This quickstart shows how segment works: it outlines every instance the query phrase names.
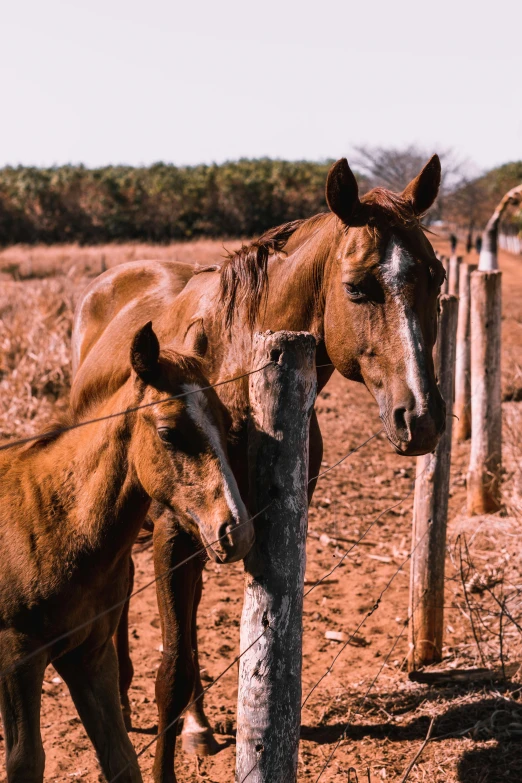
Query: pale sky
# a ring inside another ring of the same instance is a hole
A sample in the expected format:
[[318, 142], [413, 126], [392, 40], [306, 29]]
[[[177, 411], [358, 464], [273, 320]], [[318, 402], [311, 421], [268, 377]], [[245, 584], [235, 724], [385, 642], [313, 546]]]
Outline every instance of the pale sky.
[[157, 161], [190, 164], [260, 156], [317, 160], [348, 155], [356, 144], [391, 146], [417, 144], [433, 152], [450, 147], [482, 169], [522, 157], [522, 1], [500, 0], [483, 5], [461, 0], [360, 0], [356, 3], [338, 0], [266, 0], [254, 3], [243, 0], [190, 1], [142, 0], [18, 0], [4, 3], [0, 17], [0, 165], [82, 163], [94, 167], [110, 163], [147, 164]]

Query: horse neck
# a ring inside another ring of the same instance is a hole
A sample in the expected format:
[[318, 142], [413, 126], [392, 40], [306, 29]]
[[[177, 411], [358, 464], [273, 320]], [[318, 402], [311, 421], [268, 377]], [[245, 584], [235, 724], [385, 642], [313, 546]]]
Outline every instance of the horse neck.
[[[56, 518], [56, 509], [62, 511], [55, 523], [60, 525], [60, 537], [70, 543], [70, 547], [77, 556], [81, 551], [98, 552], [102, 549], [111, 558], [131, 547], [145, 516], [150, 501], [141, 487], [128, 456], [135, 416], [132, 414], [94, 423], [69, 431], [47, 446], [37, 455], [33, 470], [39, 473], [43, 511], [51, 509]], [[126, 385], [110, 400], [89, 413], [89, 418], [100, 418], [132, 406], [135, 400], [130, 399]]]
[[318, 337], [322, 337], [324, 316], [324, 286], [326, 267], [326, 259], [315, 254], [298, 251], [292, 255], [276, 257], [270, 260], [268, 270], [268, 287], [265, 307], [261, 304], [259, 316], [258, 327], [260, 331], [267, 329], [273, 330], [310, 331]]

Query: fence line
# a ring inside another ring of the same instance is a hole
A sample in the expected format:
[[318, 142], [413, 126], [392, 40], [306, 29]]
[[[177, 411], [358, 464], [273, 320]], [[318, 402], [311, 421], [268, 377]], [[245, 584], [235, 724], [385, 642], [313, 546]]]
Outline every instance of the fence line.
[[[155, 402], [133, 407], [123, 411], [64, 427], [43, 435], [37, 435], [2, 445], [0, 451], [18, 446], [45, 437], [51, 437], [79, 427], [113, 418], [166, 402], [242, 379], [262, 371], [275, 362], [269, 361], [261, 367], [215, 384], [196, 389]], [[135, 596], [206, 550], [226, 536], [222, 536], [209, 544], [139, 588], [128, 597], [76, 628], [71, 630], [21, 659], [8, 669], [0, 673], [0, 678], [43, 650], [93, 622], [100, 617], [125, 604], [131, 597]], [[429, 524], [423, 535], [391, 577], [371, 608], [346, 642], [335, 656], [326, 671], [308, 693], [301, 705], [303, 708], [314, 691], [330, 672], [340, 656], [367, 620], [379, 607], [384, 596], [397, 576], [410, 559], [428, 531]], [[160, 736], [174, 726], [188, 709], [201, 698], [270, 630], [275, 634], [278, 629], [267, 624], [263, 632], [224, 669], [211, 684], [205, 687], [160, 734], [156, 735], [137, 755], [141, 756], [158, 740]], [[380, 518], [390, 511], [399, 506], [413, 494], [417, 480], [429, 468], [428, 463], [412, 482], [412, 488], [402, 499], [380, 512], [360, 537], [343, 555], [337, 564], [311, 586], [303, 596], [306, 597], [341, 565], [345, 559], [363, 540]], [[364, 703], [407, 627], [415, 607], [412, 607], [409, 614], [379, 670], [370, 684], [360, 704]], [[379, 436], [385, 430], [381, 428], [351, 450], [334, 464], [307, 481], [309, 483], [318, 479], [338, 466], [372, 440]], [[350, 723], [348, 721], [341, 736], [316, 780], [319, 781], [346, 735]], [[267, 510], [268, 506], [238, 526], [249, 523]], [[242, 780], [246, 781], [257, 765], [257, 761]], [[118, 773], [110, 782], [116, 781], [128, 766]], [[472, 393], [466, 407], [470, 405], [475, 394]], [[441, 377], [452, 370], [447, 368], [441, 373]], [[317, 365], [316, 369], [333, 365], [329, 364]], [[455, 480], [451, 483], [450, 488], [454, 485]], [[471, 342], [477, 339], [478, 335]]]
[[[316, 587], [336, 570], [341, 565], [344, 560], [363, 540], [378, 520], [386, 513], [400, 505], [414, 493], [417, 481], [429, 468], [433, 460], [433, 455], [431, 461], [417, 474], [411, 485], [410, 491], [401, 499], [396, 503], [383, 510], [371, 523], [355, 543], [345, 552], [337, 564], [313, 584], [303, 597], [307, 597]], [[306, 697], [301, 706], [304, 707], [312, 693], [323, 679], [331, 670], [337, 659], [350, 643], [369, 617], [376, 611], [378, 605], [374, 604], [372, 608], [363, 619], [335, 657], [325, 673], [313, 687]], [[384, 591], [384, 593], [409, 559], [410, 559], [428, 531], [428, 526], [422, 536], [413, 548], [408, 556], [395, 573]], [[456, 477], [450, 484], [448, 488], [448, 494], [456, 482]], [[444, 583], [451, 581], [456, 577], [444, 578]], [[471, 405], [471, 398], [467, 404]], [[420, 597], [416, 605], [420, 603]]]
[[[393, 575], [363, 620], [358, 626], [349, 639], [337, 654], [325, 673], [307, 695], [302, 703], [301, 707], [304, 707], [309, 698], [320, 683], [327, 675], [335, 663], [339, 656], [354, 637], [368, 618], [377, 610], [384, 595], [389, 588], [396, 577], [413, 554], [414, 550], [411, 552]], [[389, 507], [380, 513], [354, 545], [343, 555], [343, 559], [361, 542], [374, 524], [381, 516], [402, 503], [413, 493], [415, 484], [418, 477], [412, 482], [412, 488], [409, 493], [405, 496], [397, 503]], [[342, 561], [340, 561], [333, 569], [322, 577], [305, 593], [305, 597], [339, 566]], [[388, 660], [399, 639], [403, 634], [409, 620], [408, 615], [405, 625], [387, 656], [384, 663]], [[248, 771], [246, 776], [242, 778], [241, 783], [247, 779], [257, 766], [257, 761]], [[372, 684], [372, 687], [380, 673], [384, 667], [384, 664]]]

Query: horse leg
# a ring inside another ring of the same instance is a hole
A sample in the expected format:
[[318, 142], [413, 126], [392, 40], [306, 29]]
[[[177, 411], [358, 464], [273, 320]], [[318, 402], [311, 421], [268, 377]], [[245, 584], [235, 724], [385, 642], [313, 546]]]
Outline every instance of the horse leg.
[[315, 408], [311, 416], [309, 432], [309, 473], [308, 496], [308, 501], [310, 505], [317, 482], [317, 477], [320, 472], [323, 453], [323, 441]]
[[127, 731], [130, 731], [132, 727], [131, 710], [128, 694], [133, 677], [134, 671], [129, 648], [129, 625], [128, 620], [129, 612], [130, 596], [133, 590], [135, 567], [131, 556], [129, 563], [129, 583], [128, 592], [129, 600], [125, 603], [116, 632], [113, 637], [118, 659], [119, 687], [120, 699], [124, 721]]
[[165, 575], [157, 580], [156, 586], [163, 641], [163, 654], [156, 681], [156, 698], [158, 710], [158, 736], [153, 771], [154, 783], [175, 783], [174, 760], [178, 723], [177, 719], [190, 701], [194, 689], [196, 672], [192, 648], [192, 630], [193, 608], [196, 585], [201, 578], [203, 559], [199, 557], [194, 558], [180, 568], [173, 570], [177, 563], [191, 556], [201, 546], [194, 538], [182, 529], [172, 514], [166, 510], [155, 522], [153, 541], [155, 572], [157, 576]]
[[211, 755], [217, 752], [220, 746], [215, 739], [212, 729], [204, 711], [203, 696], [203, 687], [201, 681], [199, 662], [197, 632], [197, 613], [202, 594], [202, 581], [201, 576], [196, 584], [195, 589], [192, 620], [192, 647], [195, 669], [195, 684], [191, 699], [192, 704], [185, 713], [182, 734], [182, 747], [185, 752], [200, 756]]
[[109, 782], [117, 776], [120, 783], [143, 783], [135, 751], [127, 733], [122, 714], [118, 690], [118, 663], [114, 645], [111, 639], [104, 646], [95, 650], [78, 648], [54, 662], [55, 667], [67, 685], [81, 720], [96, 751], [103, 774]]
[[[6, 767], [8, 783], [42, 783], [44, 776], [45, 757], [40, 732], [40, 714], [42, 685], [48, 658], [44, 655], [33, 658], [28, 665], [23, 665], [0, 678], [0, 708], [2, 717], [6, 750]], [[0, 656], [3, 662], [7, 656]]]

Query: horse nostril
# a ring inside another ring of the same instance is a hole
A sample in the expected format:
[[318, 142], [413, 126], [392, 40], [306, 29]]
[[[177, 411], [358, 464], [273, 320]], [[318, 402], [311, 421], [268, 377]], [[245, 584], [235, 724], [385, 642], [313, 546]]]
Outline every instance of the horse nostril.
[[218, 534], [218, 538], [219, 542], [224, 549], [228, 549], [234, 545], [234, 531], [235, 525], [229, 522], [222, 522], [219, 527]]
[[407, 431], [406, 414], [406, 408], [402, 407], [396, 407], [393, 411], [393, 418], [395, 427], [397, 431]]
[[224, 522], [219, 526], [218, 533], [218, 539], [221, 544], [228, 544], [227, 539], [230, 535], [231, 531], [231, 526], [229, 522]]

